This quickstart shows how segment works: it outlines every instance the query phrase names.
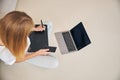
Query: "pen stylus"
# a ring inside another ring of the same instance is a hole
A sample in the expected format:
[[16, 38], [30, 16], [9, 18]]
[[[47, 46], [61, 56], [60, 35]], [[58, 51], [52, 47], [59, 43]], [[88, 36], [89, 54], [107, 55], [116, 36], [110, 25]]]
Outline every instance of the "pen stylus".
[[43, 24], [43, 23], [41, 19], [41, 23], [42, 29], [44, 25]]

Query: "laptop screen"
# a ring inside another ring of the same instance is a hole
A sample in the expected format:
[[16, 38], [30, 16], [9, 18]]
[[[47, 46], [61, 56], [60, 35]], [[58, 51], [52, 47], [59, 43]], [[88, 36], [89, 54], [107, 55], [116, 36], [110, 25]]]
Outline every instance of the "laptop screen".
[[80, 23], [75, 26], [75, 27], [70, 30], [72, 36], [78, 50], [79, 50], [84, 47], [91, 43], [91, 42], [84, 27], [81, 21]]

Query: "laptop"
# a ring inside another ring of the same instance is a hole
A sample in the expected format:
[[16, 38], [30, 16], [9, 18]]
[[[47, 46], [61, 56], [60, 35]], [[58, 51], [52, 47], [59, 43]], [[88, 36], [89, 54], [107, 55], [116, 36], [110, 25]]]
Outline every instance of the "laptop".
[[66, 31], [58, 32], [55, 33], [56, 40], [57, 38], [58, 45], [60, 49], [61, 54], [65, 54], [77, 51], [81, 49], [91, 43], [91, 42], [85, 29], [82, 22], [81, 22], [78, 24], [70, 30]]

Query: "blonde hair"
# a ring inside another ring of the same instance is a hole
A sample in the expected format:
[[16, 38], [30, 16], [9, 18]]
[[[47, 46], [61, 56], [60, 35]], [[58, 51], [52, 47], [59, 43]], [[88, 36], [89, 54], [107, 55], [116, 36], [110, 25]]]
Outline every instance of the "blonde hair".
[[7, 47], [16, 58], [16, 59], [23, 58], [24, 56], [25, 51], [27, 44], [27, 37], [31, 31], [31, 30], [34, 26], [34, 24], [32, 18], [25, 13], [23, 12], [17, 11], [13, 11], [9, 13], [0, 20], [0, 38], [2, 41], [5, 47]]

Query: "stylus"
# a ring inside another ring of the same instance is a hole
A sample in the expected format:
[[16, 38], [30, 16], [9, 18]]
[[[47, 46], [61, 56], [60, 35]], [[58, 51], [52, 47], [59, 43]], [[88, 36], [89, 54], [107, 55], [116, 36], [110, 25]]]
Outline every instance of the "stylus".
[[43, 29], [44, 27], [42, 26], [44, 26], [42, 21], [41, 19], [41, 25]]

